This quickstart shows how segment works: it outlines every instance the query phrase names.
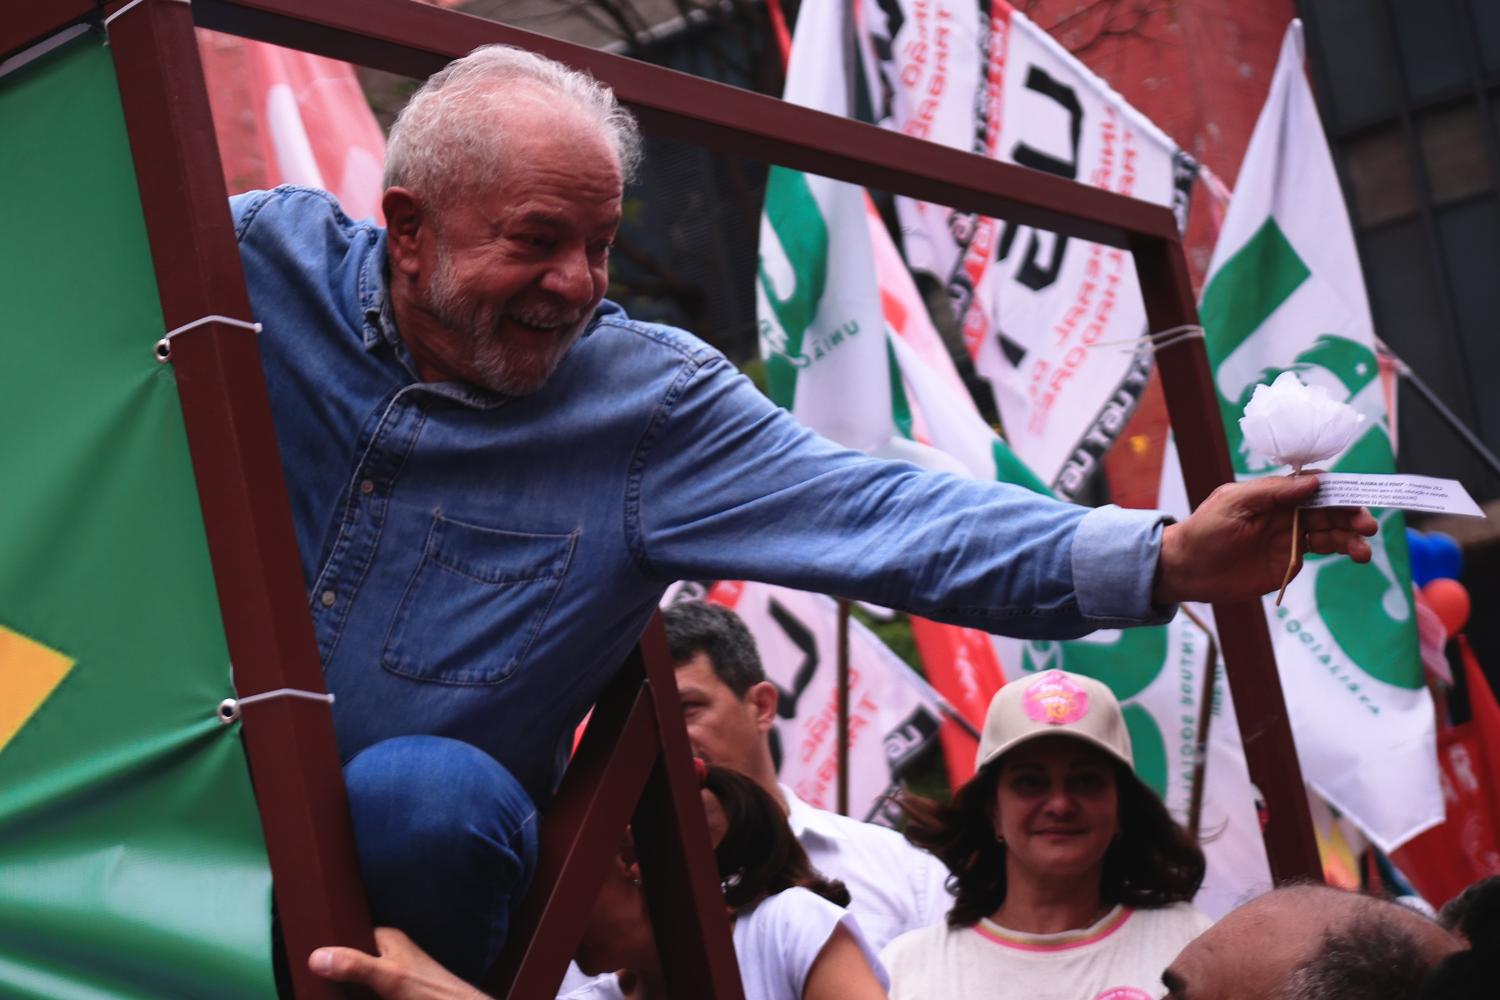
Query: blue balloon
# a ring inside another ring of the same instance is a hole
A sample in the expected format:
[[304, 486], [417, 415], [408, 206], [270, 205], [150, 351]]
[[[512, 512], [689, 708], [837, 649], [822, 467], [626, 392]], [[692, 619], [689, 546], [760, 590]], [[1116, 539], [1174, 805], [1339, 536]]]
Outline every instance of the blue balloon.
[[1457, 541], [1447, 534], [1439, 532], [1432, 532], [1427, 535], [1427, 540], [1429, 555], [1429, 563], [1432, 579], [1456, 579], [1461, 575], [1463, 564], [1462, 550]]
[[1413, 528], [1407, 527], [1406, 532], [1412, 581], [1418, 587], [1424, 586], [1434, 578], [1432, 574], [1433, 564], [1431, 547], [1427, 536]]

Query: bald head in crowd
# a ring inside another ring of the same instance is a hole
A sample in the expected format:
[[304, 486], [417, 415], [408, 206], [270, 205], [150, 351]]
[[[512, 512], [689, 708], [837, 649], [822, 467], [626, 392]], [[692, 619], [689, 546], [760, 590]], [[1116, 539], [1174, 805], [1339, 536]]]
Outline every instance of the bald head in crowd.
[[1434, 921], [1396, 903], [1322, 886], [1291, 886], [1267, 893], [1232, 912], [1184, 948], [1162, 976], [1170, 1000], [1390, 1000], [1418, 997], [1423, 980], [1441, 961], [1463, 945]]

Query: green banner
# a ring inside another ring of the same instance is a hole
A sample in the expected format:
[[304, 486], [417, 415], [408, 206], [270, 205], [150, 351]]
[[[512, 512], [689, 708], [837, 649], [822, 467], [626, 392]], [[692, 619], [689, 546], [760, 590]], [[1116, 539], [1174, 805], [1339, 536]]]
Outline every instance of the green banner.
[[231, 694], [229, 664], [172, 368], [152, 357], [163, 323], [110, 52], [94, 32], [0, 78], [0, 183], [8, 193], [0, 244], [0, 624], [0, 996], [13, 1000], [272, 997], [268, 866], [238, 731], [215, 720], [216, 705]]

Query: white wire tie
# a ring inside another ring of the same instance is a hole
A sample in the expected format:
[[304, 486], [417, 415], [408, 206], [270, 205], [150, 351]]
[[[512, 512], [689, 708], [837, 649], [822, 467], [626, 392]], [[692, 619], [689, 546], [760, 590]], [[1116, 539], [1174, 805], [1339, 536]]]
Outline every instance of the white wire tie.
[[1151, 334], [1148, 339], [1151, 343], [1153, 353], [1178, 343], [1190, 340], [1205, 340], [1205, 332], [1203, 326], [1196, 324], [1185, 324]]
[[[104, 19], [103, 24], [106, 34], [106, 45], [108, 40], [108, 30], [110, 23], [122, 15], [143, 3], [146, 0], [131, 0], [131, 1]], [[191, 5], [191, 0], [176, 0], [176, 2], [181, 2]]]
[[216, 715], [220, 722], [227, 725], [240, 719], [242, 706], [259, 701], [285, 697], [299, 698], [333, 704], [335, 700], [333, 693], [309, 691], [291, 688], [281, 688], [240, 698], [226, 698], [219, 704]]
[[262, 331], [263, 325], [257, 322], [249, 322], [231, 317], [215, 314], [197, 319], [166, 333], [154, 346], [154, 353], [159, 363], [169, 362], [171, 355], [170, 339], [183, 333], [210, 323], [218, 323], [245, 329], [257, 334]]
[[1148, 346], [1154, 353], [1178, 343], [1194, 339], [1204, 339], [1205, 335], [1203, 328], [1196, 324], [1185, 324], [1141, 337], [1102, 341], [1087, 345], [1090, 348], [1123, 347], [1132, 352], [1143, 346]]

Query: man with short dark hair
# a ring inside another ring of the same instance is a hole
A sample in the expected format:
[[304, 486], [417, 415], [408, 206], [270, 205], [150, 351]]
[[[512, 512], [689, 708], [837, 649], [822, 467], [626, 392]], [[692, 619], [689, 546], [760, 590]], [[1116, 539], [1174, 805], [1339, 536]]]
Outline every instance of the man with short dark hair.
[[766, 677], [753, 637], [737, 614], [721, 605], [692, 601], [670, 604], [662, 614], [690, 740], [697, 757], [747, 773], [783, 804], [793, 831], [818, 871], [844, 882], [851, 894], [850, 909], [876, 951], [902, 933], [942, 921], [952, 900], [944, 885], [949, 872], [935, 857], [911, 846], [895, 831], [810, 806], [779, 781], [768, 742], [777, 711], [778, 690]]
[[1169, 990], [1166, 1000], [1415, 1000], [1427, 976], [1447, 957], [1460, 949], [1460, 943], [1433, 921], [1397, 903], [1323, 886], [1299, 885], [1271, 891], [1234, 910], [1184, 948], [1161, 977]]

